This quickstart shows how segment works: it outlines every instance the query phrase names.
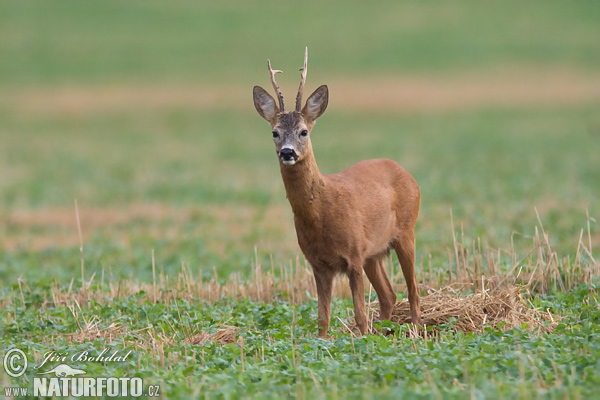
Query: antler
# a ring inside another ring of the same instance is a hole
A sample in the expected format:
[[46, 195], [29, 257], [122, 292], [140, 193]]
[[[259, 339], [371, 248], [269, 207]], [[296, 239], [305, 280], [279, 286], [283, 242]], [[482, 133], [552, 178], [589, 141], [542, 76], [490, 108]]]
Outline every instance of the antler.
[[271, 79], [273, 86], [278, 98], [280, 108], [280, 112], [286, 112], [285, 108], [283, 96], [279, 87], [275, 80], [275, 74], [279, 73], [283, 73], [282, 72], [281, 70], [272, 70], [270, 60], [267, 60], [268, 67]]
[[299, 112], [301, 108], [302, 97], [303, 93], [303, 89], [305, 84], [307, 71], [307, 63], [308, 51], [308, 47], [306, 47], [305, 50], [304, 64], [302, 68], [300, 68], [301, 74], [301, 81], [296, 99], [296, 109], [295, 107], [296, 112]]

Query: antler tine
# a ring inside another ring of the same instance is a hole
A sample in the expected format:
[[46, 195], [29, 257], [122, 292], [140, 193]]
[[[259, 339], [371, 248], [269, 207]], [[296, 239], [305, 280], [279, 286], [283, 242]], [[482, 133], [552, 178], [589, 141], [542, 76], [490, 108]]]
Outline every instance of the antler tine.
[[296, 106], [295, 110], [298, 112], [300, 111], [301, 107], [302, 98], [304, 85], [305, 85], [307, 70], [308, 47], [306, 47], [305, 50], [304, 64], [302, 68], [300, 68], [301, 74], [301, 81], [296, 99]]
[[285, 112], [285, 106], [283, 96], [279, 87], [275, 79], [275, 74], [284, 72], [280, 70], [273, 70], [271, 66], [270, 60], [267, 60], [268, 67], [272, 83], [275, 91], [278, 98], [280, 109], [281, 112]]

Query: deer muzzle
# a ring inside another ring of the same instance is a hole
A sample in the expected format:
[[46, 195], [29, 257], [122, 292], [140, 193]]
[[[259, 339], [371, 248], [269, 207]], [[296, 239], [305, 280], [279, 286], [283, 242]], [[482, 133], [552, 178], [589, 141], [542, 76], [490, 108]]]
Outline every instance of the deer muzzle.
[[279, 153], [279, 157], [284, 165], [293, 165], [298, 159], [298, 155], [293, 148], [282, 148]]

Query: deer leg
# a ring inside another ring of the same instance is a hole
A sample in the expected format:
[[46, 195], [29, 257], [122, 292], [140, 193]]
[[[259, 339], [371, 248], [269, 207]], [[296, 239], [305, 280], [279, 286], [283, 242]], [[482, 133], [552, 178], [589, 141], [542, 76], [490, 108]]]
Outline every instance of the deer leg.
[[349, 279], [349, 283], [353, 299], [355, 318], [356, 324], [363, 335], [368, 334], [368, 327], [366, 314], [365, 299], [363, 272], [363, 262], [350, 264], [347, 273]]
[[314, 275], [317, 289], [318, 305], [318, 315], [319, 337], [326, 338], [330, 322], [331, 306], [333, 283], [333, 275], [328, 273], [314, 271]]
[[395, 250], [398, 256], [406, 283], [408, 292], [408, 297], [411, 313], [411, 319], [413, 324], [420, 324], [420, 319], [421, 315], [419, 291], [416, 276], [414, 264], [415, 256], [414, 235], [412, 233], [403, 236], [395, 247]]
[[396, 300], [396, 295], [385, 271], [383, 259], [370, 258], [366, 260], [364, 267], [365, 272], [369, 280], [373, 286], [377, 294], [380, 305], [380, 313], [379, 320], [390, 320]]

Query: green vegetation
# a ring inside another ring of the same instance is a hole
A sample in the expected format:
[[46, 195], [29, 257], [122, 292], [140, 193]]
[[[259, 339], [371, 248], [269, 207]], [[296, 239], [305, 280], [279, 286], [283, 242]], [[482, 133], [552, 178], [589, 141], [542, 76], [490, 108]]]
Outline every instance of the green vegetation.
[[[202, 301], [192, 304], [183, 300], [166, 304], [143, 302], [136, 295], [102, 304], [93, 302], [81, 311], [60, 307], [17, 309], [15, 320], [7, 329], [2, 341], [3, 348], [25, 346], [39, 364], [48, 349], [70, 355], [87, 350], [94, 354], [107, 347], [111, 351], [134, 348], [135, 356], [124, 363], [86, 363], [80, 366], [93, 376], [142, 376], [145, 385], [160, 385], [162, 394], [170, 398], [188, 398], [193, 394], [200, 397], [239, 398], [315, 397], [320, 398], [397, 398], [404, 396], [419, 398], [527, 398], [540, 396], [553, 399], [594, 397], [600, 380], [600, 340], [598, 297], [589, 293], [596, 287], [583, 286], [578, 290], [537, 299], [535, 305], [563, 314], [565, 318], [552, 334], [537, 334], [518, 328], [505, 331], [488, 328], [485, 333], [479, 334], [445, 331], [430, 340], [404, 338], [402, 326], [392, 326], [399, 332], [394, 336], [372, 335], [354, 339], [337, 319], [332, 320], [332, 341], [315, 338], [316, 300], [311, 300], [297, 307], [285, 302], [266, 304], [245, 300], [236, 302], [225, 298], [212, 305]], [[238, 328], [241, 339], [237, 343], [221, 344], [210, 340], [201, 347], [186, 342], [197, 329], [215, 334], [224, 322]], [[334, 310], [341, 319], [348, 319], [351, 300], [335, 301]], [[100, 320], [97, 337], [81, 327], [96, 317]], [[31, 369], [24, 377], [12, 381], [25, 387], [37, 375]], [[110, 337], [107, 333], [114, 320], [121, 324]], [[42, 296], [43, 288], [36, 288], [33, 293]]]
[[[600, 382], [598, 280], [581, 272], [598, 270], [593, 254], [600, 245], [600, 173], [600, 41], [600, 3], [586, 0], [573, 5], [552, 1], [481, 3], [466, 0], [450, 4], [389, 2], [301, 3], [235, 2], [226, 4], [203, 2], [5, 2], [0, 13], [0, 334], [3, 352], [11, 346], [23, 348], [37, 363], [44, 352], [127, 347], [136, 351], [129, 363], [80, 365], [92, 376], [141, 376], [147, 384], [161, 384], [165, 398], [235, 397], [422, 398], [592, 398]], [[155, 283], [154, 276], [171, 277], [170, 284], [158, 282], [158, 292], [179, 294], [172, 284], [183, 267], [205, 282], [216, 278], [224, 286], [233, 272], [250, 280], [254, 263], [276, 271], [295, 263], [299, 250], [268, 127], [252, 106], [251, 87], [257, 84], [269, 89], [265, 59], [284, 71], [280, 81], [286, 100], [293, 97], [304, 46], [309, 45], [308, 92], [324, 82], [330, 85], [331, 104], [311, 135], [317, 159], [323, 173], [334, 173], [362, 159], [384, 157], [395, 159], [415, 176], [422, 190], [422, 208], [417, 230], [417, 256], [422, 282], [436, 286], [448, 283], [450, 269], [459, 269], [454, 246], [468, 250], [466, 271], [495, 254], [496, 268], [506, 274], [519, 262], [529, 271], [549, 255], [536, 252], [547, 243], [560, 268], [547, 273], [584, 283], [562, 292], [552, 283], [544, 293], [530, 292], [531, 303], [564, 318], [552, 334], [535, 334], [520, 328], [474, 334], [444, 332], [432, 340], [406, 338], [398, 326], [394, 337], [351, 338], [341, 323], [353, 320], [347, 298], [336, 301], [331, 342], [315, 339], [316, 300], [296, 304], [280, 301], [190, 298], [153, 302], [131, 288]], [[226, 325], [234, 327], [244, 343], [194, 345], [183, 340], [203, 331], [212, 332]], [[86, 337], [86, 322], [97, 321], [101, 329], [122, 322], [116, 336]], [[78, 199], [87, 289], [81, 290], [81, 264], [74, 200]], [[30, 383], [33, 370], [13, 381], [0, 371], [1, 387]]]

